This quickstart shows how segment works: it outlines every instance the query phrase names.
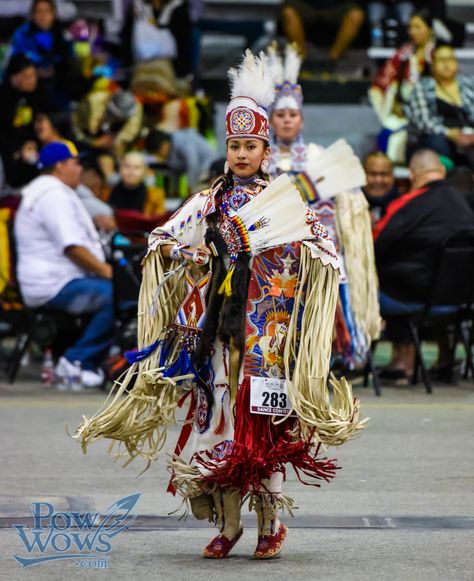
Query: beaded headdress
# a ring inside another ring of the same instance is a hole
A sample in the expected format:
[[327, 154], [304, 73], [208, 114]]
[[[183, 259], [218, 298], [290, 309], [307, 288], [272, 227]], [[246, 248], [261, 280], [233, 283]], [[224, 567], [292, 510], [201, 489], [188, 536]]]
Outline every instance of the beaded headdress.
[[237, 68], [230, 69], [229, 74], [231, 85], [231, 99], [226, 111], [226, 127], [227, 139], [238, 137], [251, 137], [269, 141], [268, 115], [267, 110], [274, 98], [274, 89], [273, 82], [268, 65], [268, 58], [263, 52], [256, 56], [248, 49], [241, 63]]

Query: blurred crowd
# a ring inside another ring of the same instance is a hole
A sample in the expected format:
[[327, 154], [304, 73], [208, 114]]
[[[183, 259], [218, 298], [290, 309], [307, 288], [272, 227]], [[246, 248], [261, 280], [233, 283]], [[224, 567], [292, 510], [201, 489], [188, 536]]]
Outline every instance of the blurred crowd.
[[[179, 192], [185, 196], [201, 182], [214, 159], [211, 103], [202, 93], [195, 95], [193, 91], [193, 72], [189, 6], [184, 2], [136, 1], [129, 4], [124, 19], [120, 45], [111, 45], [106, 42], [98, 24], [79, 20], [59, 21], [60, 8], [52, 0], [39, 0], [30, 3], [28, 19], [13, 32], [9, 41], [1, 88], [0, 135], [0, 153], [3, 167], [0, 186], [19, 189], [38, 174], [37, 163], [40, 148], [51, 141], [72, 140], [80, 151], [84, 168], [95, 170], [95, 176], [102, 179], [101, 198], [107, 202], [110, 192], [120, 181], [120, 166], [126, 152], [139, 151], [144, 154], [143, 180], [146, 184], [163, 188], [164, 181], [172, 197]], [[161, 150], [146, 151], [145, 139], [152, 131], [158, 131], [146, 142]], [[151, 166], [162, 166], [161, 177], [156, 184], [157, 172]], [[188, 184], [178, 183], [182, 177], [187, 176]], [[145, 214], [158, 210], [148, 207]]]
[[[85, 385], [99, 385], [104, 378], [99, 369], [115, 329], [110, 240], [119, 232], [149, 231], [165, 221], [182, 202], [223, 172], [223, 153], [216, 152], [211, 101], [198, 86], [199, 37], [196, 27], [203, 1], [124, 0], [120, 42], [108, 42], [99, 23], [77, 19], [75, 5], [65, 0], [1, 0], [0, 13], [15, 28], [0, 27], [6, 46], [0, 95], [0, 206], [9, 211], [1, 217], [5, 225], [20, 207], [15, 225], [16, 270], [25, 305], [36, 309], [46, 307], [89, 318], [84, 333], [59, 362], [58, 374], [74, 373], [73, 362], [79, 361]], [[390, 231], [390, 221], [411, 206], [404, 196], [418, 188], [446, 188], [445, 199], [462, 191], [463, 199], [456, 211], [465, 210], [462, 222], [473, 224], [474, 116], [474, 79], [460, 74], [454, 46], [463, 43], [461, 26], [447, 19], [445, 2], [327, 1], [286, 0], [280, 8], [280, 30], [288, 42], [294, 42], [308, 59], [303, 66], [303, 74], [316, 67], [332, 73], [365, 28], [372, 46], [399, 44], [393, 55], [379, 68], [368, 95], [382, 126], [373, 151], [365, 160], [367, 183], [365, 193], [371, 209], [381, 289], [403, 303], [422, 304], [428, 289], [392, 291], [399, 274], [386, 264], [410, 262], [410, 235], [414, 246], [436, 244], [431, 232], [451, 234], [456, 212], [444, 212], [442, 202], [429, 212], [422, 209], [406, 220], [426, 220], [429, 241], [420, 238], [421, 227], [403, 233], [407, 256], [398, 250], [402, 229], [394, 230], [390, 253], [381, 243]], [[312, 41], [319, 29], [329, 31], [327, 56], [319, 64], [309, 57]], [[10, 265], [0, 259], [0, 294], [14, 277]], [[394, 166], [410, 166], [410, 180], [395, 182]], [[410, 352], [393, 365], [404, 373], [410, 373]], [[78, 199], [63, 200], [62, 185], [75, 190]], [[56, 192], [47, 203], [40, 200], [42, 188]], [[34, 256], [44, 264], [41, 273], [28, 262]], [[432, 260], [417, 256], [425, 269], [432, 269]]]

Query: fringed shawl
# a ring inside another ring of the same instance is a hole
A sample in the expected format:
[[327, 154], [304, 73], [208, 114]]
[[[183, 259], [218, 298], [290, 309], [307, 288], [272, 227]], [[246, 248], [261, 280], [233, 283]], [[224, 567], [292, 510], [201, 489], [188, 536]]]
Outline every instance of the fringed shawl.
[[[151, 355], [133, 364], [114, 388], [101, 409], [89, 418], [85, 418], [75, 436], [81, 443], [84, 453], [88, 444], [102, 438], [108, 438], [124, 444], [128, 458], [127, 464], [138, 456], [147, 459], [147, 468], [165, 443], [167, 427], [176, 422], [175, 412], [183, 393], [192, 388], [191, 377], [166, 377], [159, 365], [159, 344], [163, 339], [166, 328], [174, 322], [179, 307], [185, 296], [184, 269], [179, 270], [177, 263], [165, 264], [158, 246], [175, 241], [195, 246], [204, 240], [205, 224], [203, 209], [207, 202], [205, 194], [196, 194], [165, 226], [156, 230], [151, 237], [150, 252], [145, 260], [138, 315], [139, 327], [138, 348], [151, 347]], [[353, 398], [350, 385], [343, 378], [340, 382], [333, 379], [334, 399], [331, 405], [327, 383], [339, 279], [339, 272], [327, 249], [329, 241], [316, 239], [303, 244], [296, 289], [295, 307], [291, 316], [284, 356], [290, 399], [301, 424], [302, 434], [307, 435], [317, 433], [315, 437], [324, 444], [339, 445], [356, 434], [365, 424], [358, 419], [358, 402]], [[304, 306], [301, 322], [297, 320], [302, 301]], [[166, 266], [171, 270], [171, 275], [165, 271]]]
[[339, 193], [336, 197], [336, 204], [338, 236], [344, 255], [344, 263], [349, 284], [350, 303], [357, 326], [363, 334], [368, 346], [369, 344], [380, 337], [381, 322], [378, 297], [378, 280], [376, 268], [372, 232], [367, 202], [362, 192], [350, 192]]

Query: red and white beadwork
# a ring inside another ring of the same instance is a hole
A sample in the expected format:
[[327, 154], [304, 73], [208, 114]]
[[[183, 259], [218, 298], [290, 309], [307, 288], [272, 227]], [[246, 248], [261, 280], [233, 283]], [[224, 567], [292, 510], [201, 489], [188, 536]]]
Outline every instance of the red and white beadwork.
[[229, 105], [226, 112], [226, 121], [227, 139], [234, 137], [252, 137], [269, 141], [268, 117], [266, 112], [263, 108], [258, 106], [254, 100], [248, 97], [236, 97], [230, 101]]

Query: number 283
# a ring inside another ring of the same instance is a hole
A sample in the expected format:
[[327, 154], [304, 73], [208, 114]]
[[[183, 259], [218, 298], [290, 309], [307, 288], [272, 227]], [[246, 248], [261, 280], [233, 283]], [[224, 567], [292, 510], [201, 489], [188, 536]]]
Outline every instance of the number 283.
[[278, 407], [283, 408], [287, 408], [287, 395], [284, 393], [280, 393], [274, 392], [270, 393], [266, 391], [262, 392], [263, 399], [262, 406], [269, 406], [274, 408]]

